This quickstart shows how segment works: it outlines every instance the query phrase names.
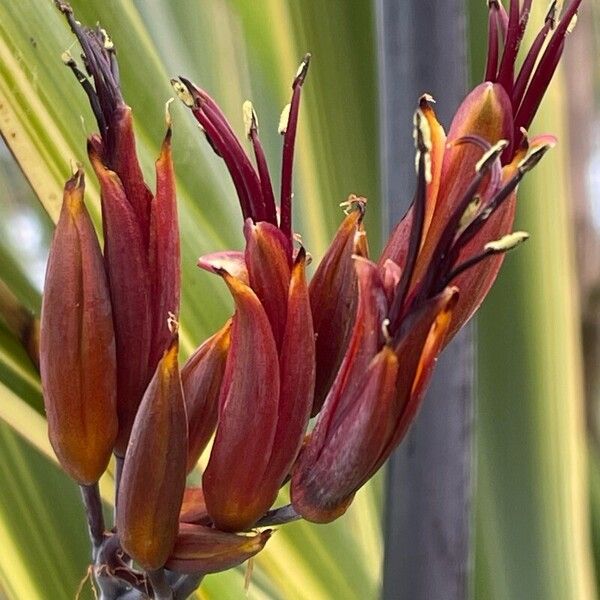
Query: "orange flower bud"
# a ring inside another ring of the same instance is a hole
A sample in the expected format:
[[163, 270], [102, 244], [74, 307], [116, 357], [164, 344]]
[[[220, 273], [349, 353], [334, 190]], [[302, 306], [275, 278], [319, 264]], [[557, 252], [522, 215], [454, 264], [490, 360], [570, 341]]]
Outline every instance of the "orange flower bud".
[[51, 443], [63, 468], [80, 484], [90, 485], [98, 481], [107, 466], [117, 433], [115, 343], [108, 286], [100, 247], [90, 218], [83, 202], [84, 184], [83, 172], [79, 170], [65, 185], [63, 205], [51, 248], [46, 276], [42, 310], [40, 342], [40, 368]]
[[185, 488], [187, 449], [187, 419], [177, 361], [178, 344], [176, 336], [160, 362], [144, 396], [134, 423], [125, 458], [117, 504], [117, 530], [123, 549], [147, 570], [155, 570], [163, 566], [173, 547], [178, 530], [178, 520]]

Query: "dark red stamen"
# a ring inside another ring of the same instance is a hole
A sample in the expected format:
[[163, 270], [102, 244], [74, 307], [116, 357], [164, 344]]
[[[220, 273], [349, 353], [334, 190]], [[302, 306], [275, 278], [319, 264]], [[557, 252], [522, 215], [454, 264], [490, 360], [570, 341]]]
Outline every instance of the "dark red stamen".
[[265, 219], [272, 224], [277, 226], [277, 219], [275, 199], [271, 180], [267, 162], [258, 134], [258, 129], [254, 118], [253, 117], [249, 132], [250, 138], [253, 148], [259, 177], [265, 211]]
[[287, 125], [284, 135], [282, 163], [281, 189], [280, 204], [280, 229], [291, 243], [292, 237], [292, 218], [291, 214], [292, 194], [292, 178], [294, 151], [302, 86], [306, 77], [310, 61], [310, 54], [307, 54], [304, 58], [302, 63], [292, 85], [293, 92], [292, 97]]
[[509, 198], [527, 172], [534, 168], [543, 157], [547, 151], [551, 148], [551, 144], [546, 144], [531, 151], [519, 164], [515, 175], [499, 190], [494, 195], [475, 218], [464, 230], [458, 237], [452, 247], [452, 256], [455, 260], [461, 250], [481, 229], [494, 212]]
[[192, 95], [195, 101], [192, 111], [195, 117], [205, 130], [212, 143], [225, 162], [233, 180], [240, 203], [244, 219], [252, 218], [255, 222], [265, 220], [265, 210], [258, 175], [227, 120], [212, 98], [202, 90], [196, 87], [184, 77], [180, 78]]
[[423, 230], [425, 218], [427, 184], [426, 177], [427, 163], [430, 149], [425, 144], [420, 126], [420, 120], [425, 118], [419, 110], [415, 115], [416, 121], [415, 126], [417, 134], [416, 141], [418, 156], [417, 188], [415, 194], [413, 221], [410, 235], [409, 246], [405, 263], [400, 279], [396, 287], [389, 313], [390, 329], [392, 334], [399, 329], [403, 313], [404, 303], [411, 285], [414, 271], [423, 236]]
[[565, 38], [572, 20], [581, 4], [581, 0], [573, 0], [570, 4], [559, 22], [532, 78], [517, 114], [515, 116], [515, 131], [518, 132], [521, 128], [528, 129], [538, 109], [553, 76], [563, 51]]
[[499, 68], [497, 81], [502, 85], [509, 95], [512, 95], [514, 76], [514, 66], [523, 34], [521, 27], [521, 23], [519, 5], [519, 0], [511, 0], [507, 36], [501, 63]]
[[524, 61], [516, 81], [513, 92], [512, 100], [513, 114], [517, 113], [522, 101], [525, 92], [540, 53], [548, 34], [555, 26], [557, 4], [556, 0], [551, 5], [546, 17], [544, 25], [536, 37]]
[[249, 198], [248, 191], [237, 159], [231, 149], [224, 140], [220, 132], [201, 108], [193, 107], [192, 112], [204, 130], [207, 138], [211, 146], [224, 161], [232, 179], [240, 204], [244, 220], [248, 218], [254, 219], [253, 208]]
[[489, 1], [488, 24], [488, 43], [487, 58], [485, 76], [485, 81], [495, 81], [498, 67], [499, 51], [499, 26], [498, 4], [497, 0]]
[[451, 271], [438, 287], [439, 292], [438, 293], [445, 289], [453, 280], [470, 268], [476, 265], [485, 259], [498, 253], [488, 249], [466, 260]]

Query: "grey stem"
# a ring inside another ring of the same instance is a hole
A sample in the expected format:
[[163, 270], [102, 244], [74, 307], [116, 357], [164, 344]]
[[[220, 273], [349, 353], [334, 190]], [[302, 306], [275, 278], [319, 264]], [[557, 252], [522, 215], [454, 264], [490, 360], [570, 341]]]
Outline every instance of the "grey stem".
[[174, 596], [174, 600], [186, 600], [200, 585], [204, 576], [203, 574], [195, 574], [191, 575], [183, 575], [177, 580], [173, 586]]
[[153, 596], [154, 600], [173, 600], [174, 597], [173, 592], [166, 578], [164, 569], [161, 568], [157, 570], [147, 572], [148, 577], [153, 589]]
[[101, 501], [99, 492], [98, 483], [91, 485], [80, 485], [80, 488], [87, 517], [89, 534], [93, 549], [93, 559], [95, 560], [98, 551], [104, 539], [104, 535], [105, 527]]
[[[406, 439], [389, 461], [387, 476], [383, 600], [423, 600], [427, 599], [462, 600], [469, 594], [473, 444], [473, 326], [467, 326], [454, 340], [439, 360], [433, 380], [422, 409]], [[450, 118], [466, 91], [467, 72], [465, 38], [466, 22], [464, 0], [376, 0], [379, 42], [379, 58], [381, 133], [385, 236], [400, 219], [408, 207], [415, 184], [411, 122], [419, 96], [428, 91], [438, 102], [435, 108], [442, 123], [449, 128]]]
[[115, 455], [115, 462], [116, 466], [115, 473], [115, 497], [113, 517], [116, 526], [117, 512], [117, 507], [120, 485], [123, 470], [124, 458], [119, 456]]

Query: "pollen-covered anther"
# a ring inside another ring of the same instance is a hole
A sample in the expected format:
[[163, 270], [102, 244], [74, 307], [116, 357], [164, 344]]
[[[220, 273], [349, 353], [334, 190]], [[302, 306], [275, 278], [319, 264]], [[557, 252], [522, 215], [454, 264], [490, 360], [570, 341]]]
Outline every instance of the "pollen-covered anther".
[[290, 113], [291, 105], [289, 102], [283, 109], [280, 116], [278, 127], [278, 134], [283, 135], [286, 133], [288, 125]]
[[384, 340], [387, 345], [391, 345], [393, 341], [393, 337], [390, 332], [390, 320], [386, 317], [382, 322], [381, 329]]
[[353, 194], [350, 194], [347, 199], [339, 204], [340, 208], [342, 208], [345, 214], [348, 215], [356, 210], [360, 211], [361, 215], [365, 216], [364, 215], [366, 211], [367, 198]]
[[566, 32], [567, 34], [571, 34], [575, 28], [577, 23], [578, 18], [578, 14], [574, 14], [570, 21]]
[[171, 84], [176, 94], [181, 101], [188, 107], [194, 107], [195, 103], [194, 99], [190, 91], [187, 86], [180, 81], [176, 79], [171, 79]]
[[550, 22], [550, 27], [553, 31], [556, 25], [558, 9], [558, 0], [552, 0], [550, 3], [545, 19], [545, 23]]
[[108, 34], [106, 30], [104, 28], [100, 28], [100, 32], [102, 37], [103, 43], [104, 48], [108, 51], [114, 51], [114, 44], [111, 38]]
[[521, 174], [525, 174], [534, 168], [539, 162], [548, 150], [552, 149], [555, 145], [554, 141], [539, 146], [535, 146], [531, 148], [523, 159], [518, 163], [517, 168]]
[[242, 110], [246, 136], [250, 138], [253, 131], [258, 132], [258, 118], [251, 101], [247, 100], [243, 103]]
[[484, 246], [484, 250], [494, 253], [503, 253], [511, 250], [525, 241], [530, 237], [529, 233], [522, 231], [517, 231], [506, 235], [499, 239], [488, 243]]
[[167, 325], [169, 329], [170, 332], [174, 335], [178, 333], [179, 327], [179, 322], [175, 314], [171, 312], [168, 313], [167, 321]]
[[304, 57], [297, 70], [294, 80], [294, 86], [298, 84], [303, 82], [306, 76], [310, 63], [311, 58], [311, 54], [307, 53]]
[[76, 66], [76, 62], [68, 49], [61, 54], [61, 59], [63, 63], [67, 66], [71, 67], [72, 66]]
[[504, 150], [509, 144], [507, 140], [502, 139], [492, 146], [488, 151], [484, 153], [480, 160], [476, 164], [475, 168], [478, 173], [483, 170], [488, 169], [493, 163], [493, 162], [499, 158]]
[[417, 150], [415, 158], [415, 171], [419, 174], [419, 165], [422, 154], [424, 158], [424, 174], [426, 183], [430, 183], [432, 179], [431, 166], [431, 161], [430, 152], [432, 147], [431, 134], [431, 129], [428, 121], [425, 117], [420, 107], [415, 112], [413, 121], [414, 125], [413, 135], [415, 142], [415, 146]]
[[473, 220], [477, 214], [480, 208], [481, 204], [481, 197], [477, 195], [473, 199], [469, 204], [463, 214], [459, 223], [459, 231], [460, 231], [467, 227]]
[[174, 98], [170, 98], [166, 101], [165, 106], [165, 121], [167, 128], [171, 128], [172, 126], [172, 117], [170, 111], [170, 106], [174, 100]]

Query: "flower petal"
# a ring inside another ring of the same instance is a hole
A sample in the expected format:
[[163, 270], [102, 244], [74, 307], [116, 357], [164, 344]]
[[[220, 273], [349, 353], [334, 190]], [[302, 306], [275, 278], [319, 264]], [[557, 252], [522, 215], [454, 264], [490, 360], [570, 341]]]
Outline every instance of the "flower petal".
[[351, 340], [341, 366], [313, 429], [306, 441], [294, 468], [294, 473], [308, 472], [317, 461], [321, 452], [329, 443], [330, 439], [354, 404], [357, 390], [363, 385], [363, 377], [371, 362], [381, 347], [383, 340], [381, 327], [387, 311], [387, 302], [377, 266], [369, 260], [356, 257], [355, 264], [359, 289], [359, 298], [356, 317]]
[[348, 346], [352, 332], [353, 320], [356, 310], [356, 276], [352, 256], [355, 251], [355, 238], [361, 231], [362, 210], [353, 210], [343, 221], [325, 255], [321, 261], [310, 283], [310, 297], [316, 345], [316, 378], [314, 403], [312, 411], [313, 416], [319, 412], [336, 375]]
[[280, 487], [287, 476], [300, 449], [308, 423], [314, 394], [315, 370], [315, 353], [313, 327], [305, 271], [305, 254], [302, 250], [293, 268], [289, 292], [287, 321], [279, 359], [281, 383], [277, 426], [271, 459], [261, 487], [272, 487], [273, 496], [269, 506], [273, 503]]
[[374, 357], [355, 389], [349, 391], [353, 397], [347, 409], [337, 420], [337, 426], [329, 435], [327, 441], [314, 461], [300, 461], [293, 474], [291, 485], [292, 504], [298, 513], [308, 520], [321, 523], [330, 522], [343, 514], [351, 502], [355, 492], [373, 475], [373, 468], [389, 436], [390, 423], [396, 420], [395, 392], [398, 369], [398, 359], [390, 347], [385, 347]]
[[231, 341], [221, 392], [217, 432], [208, 465], [203, 475], [203, 487], [208, 511], [217, 527], [224, 530], [243, 530], [253, 525], [264, 512], [265, 496], [271, 497], [270, 491], [263, 495], [260, 484], [270, 459], [277, 422], [280, 385], [277, 349], [267, 314], [253, 290], [226, 272], [221, 273], [233, 296], [236, 306], [231, 335]]
[[156, 364], [168, 346], [171, 335], [168, 325], [169, 315], [178, 316], [179, 312], [181, 279], [179, 234], [174, 174], [171, 152], [171, 128], [169, 125], [162, 147], [160, 155], [156, 163], [156, 196], [152, 202], [150, 221], [150, 272], [152, 279], [152, 288], [151, 297], [153, 317], [153, 337], [149, 363], [150, 369]]
[[244, 284], [249, 285], [249, 278], [244, 253], [237, 251], [223, 251], [204, 255], [198, 259], [197, 266], [211, 273], [218, 274], [222, 271], [226, 271], [231, 275], [242, 281]]
[[231, 319], [224, 327], [201, 345], [187, 361], [182, 369], [181, 376], [188, 421], [188, 446], [187, 469], [188, 473], [193, 469], [216, 427], [220, 391], [228, 353], [231, 341]]
[[459, 299], [459, 293], [457, 287], [448, 287], [435, 297], [427, 301], [406, 319], [399, 341], [395, 348], [399, 361], [399, 369], [396, 388], [397, 420], [392, 425], [393, 434], [389, 438], [375, 467], [377, 471], [404, 437], [418, 410], [430, 380], [436, 360], [447, 339], [454, 311]]
[[186, 523], [199, 524], [209, 526], [212, 524], [206, 508], [203, 491], [201, 487], [191, 487], [185, 489], [179, 519], [181, 528], [181, 523]]
[[270, 322], [278, 350], [281, 346], [285, 326], [287, 310], [287, 298], [290, 281], [290, 268], [288, 260], [288, 245], [286, 239], [277, 227], [264, 221], [255, 224], [249, 219], [245, 223], [244, 232], [246, 240], [245, 260], [248, 270], [250, 285], [263, 305]]

